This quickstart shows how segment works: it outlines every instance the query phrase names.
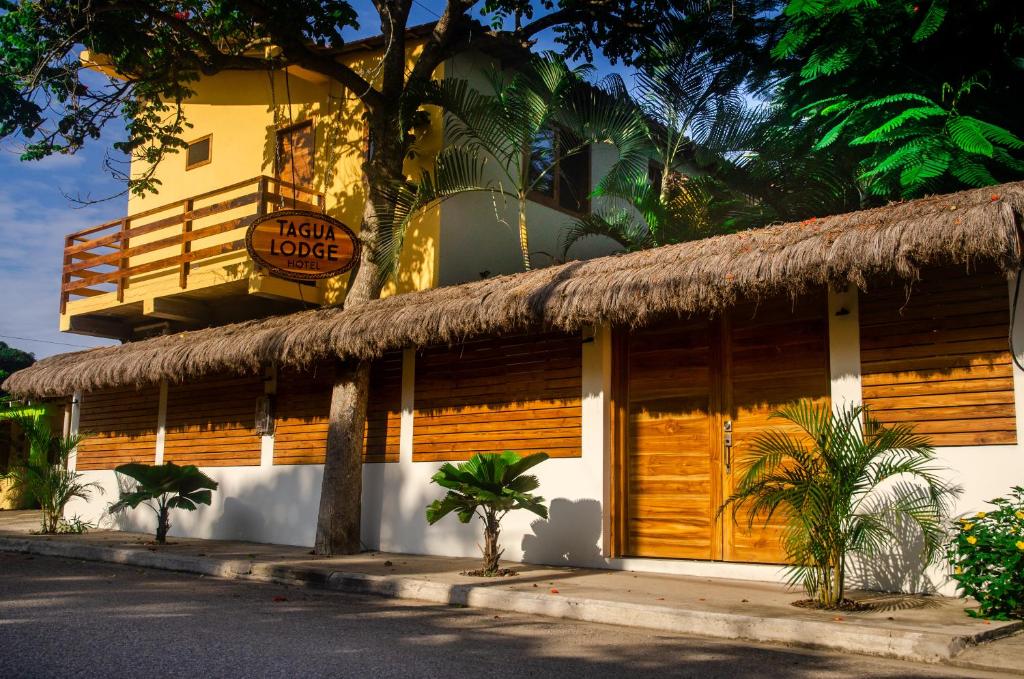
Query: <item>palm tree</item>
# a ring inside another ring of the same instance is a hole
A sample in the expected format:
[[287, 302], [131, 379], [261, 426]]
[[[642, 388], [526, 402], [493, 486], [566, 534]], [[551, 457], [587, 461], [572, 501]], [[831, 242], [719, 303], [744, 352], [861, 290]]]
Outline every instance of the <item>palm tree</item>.
[[500, 454], [476, 454], [470, 460], [456, 465], [446, 462], [432, 478], [433, 482], [449, 490], [444, 498], [435, 501], [426, 508], [426, 519], [431, 526], [448, 514], [455, 511], [461, 523], [469, 523], [475, 515], [484, 523], [484, 544], [482, 549], [484, 565], [482, 575], [499, 575], [499, 560], [503, 550], [499, 548], [500, 522], [509, 511], [525, 509], [546, 519], [548, 514], [543, 497], [531, 494], [540, 485], [537, 477], [523, 473], [547, 459], [547, 453], [537, 453], [523, 457], [510, 450]]
[[666, 34], [656, 38], [634, 80], [632, 91], [617, 74], [608, 77], [600, 84], [610, 97], [635, 110], [645, 124], [645, 141], [655, 172], [618, 168], [618, 174], [610, 174], [594, 193], [607, 207], [568, 224], [562, 238], [563, 256], [578, 240], [597, 235], [613, 238], [628, 250], [652, 247], [827, 213], [838, 212], [851, 205], [849, 184], [826, 155], [801, 146], [798, 127], [773, 109], [752, 104], [746, 89], [751, 66], [745, 59], [722, 60], [694, 34]]
[[933, 450], [926, 437], [914, 433], [912, 426], [901, 424], [881, 426], [863, 406], [847, 406], [834, 413], [829, 406], [803, 401], [782, 407], [771, 415], [796, 425], [801, 433], [797, 435], [774, 429], [757, 436], [736, 490], [719, 509], [719, 516], [731, 505], [734, 521], [740, 509], [746, 509], [750, 526], [759, 518], [766, 522], [777, 512], [785, 513], [786, 523], [783, 544], [789, 560], [790, 584], [802, 583], [806, 592], [822, 607], [833, 608], [843, 605], [847, 559], [855, 552], [869, 557], [889, 547], [896, 538], [895, 529], [902, 522], [917, 526], [923, 538], [925, 560], [930, 563], [944, 536], [944, 522], [950, 505], [959, 490], [947, 485], [940, 477]]
[[[507, 76], [498, 70], [489, 74], [490, 93], [474, 91], [465, 81], [447, 80], [438, 84], [438, 102], [449, 115], [446, 134], [458, 150], [442, 160], [450, 164], [459, 153], [485, 159], [496, 178], [487, 184], [465, 185], [465, 190], [492, 192], [511, 200], [516, 204], [518, 237], [524, 269], [532, 267], [527, 216], [528, 195], [551, 185], [564, 165], [596, 143], [609, 143], [617, 149], [618, 157], [607, 175], [614, 176], [642, 171], [648, 165], [643, 126], [635, 110], [586, 81], [593, 69], [589, 66], [570, 67], [559, 55], [548, 53], [533, 58]], [[574, 198], [582, 203], [589, 197], [581, 195]]]
[[68, 468], [70, 455], [84, 438], [80, 435], [54, 436], [46, 419], [24, 414], [16, 414], [11, 417], [21, 428], [29, 444], [28, 459], [12, 465], [3, 478], [10, 479], [19, 490], [38, 504], [41, 510], [41, 533], [48, 534], [59, 532], [64, 516], [65, 507], [73, 498], [88, 499], [94, 489], [102, 492], [102, 487], [96, 482], [82, 482], [83, 474]]
[[136, 481], [136, 487], [132, 490], [122, 492], [118, 501], [110, 506], [110, 512], [115, 513], [144, 504], [152, 508], [157, 517], [156, 540], [157, 544], [165, 544], [170, 527], [169, 513], [171, 509], [178, 508], [193, 512], [201, 505], [211, 505], [213, 491], [220, 485], [193, 465], [179, 466], [170, 462], [161, 465], [130, 463], [118, 466], [114, 471]]

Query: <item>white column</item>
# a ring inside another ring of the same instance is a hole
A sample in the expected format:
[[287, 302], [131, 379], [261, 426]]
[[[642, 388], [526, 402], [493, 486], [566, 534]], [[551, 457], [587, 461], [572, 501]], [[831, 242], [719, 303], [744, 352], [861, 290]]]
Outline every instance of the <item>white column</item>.
[[611, 517], [607, 510], [612, 480], [610, 473], [611, 449], [610, 426], [611, 419], [610, 400], [612, 373], [611, 363], [612, 331], [610, 326], [604, 324], [585, 331], [582, 355], [582, 448], [584, 468], [590, 473], [598, 474], [595, 491], [599, 492], [602, 508], [602, 532], [601, 543], [602, 551], [607, 555], [604, 547], [608, 545], [611, 528]]
[[[77, 435], [79, 432], [79, 427], [81, 408], [82, 392], [76, 391], [72, 396], [70, 420], [68, 429], [70, 435]], [[77, 457], [77, 447], [70, 452], [68, 463], [68, 468], [72, 471], [76, 469]]]
[[399, 464], [411, 464], [413, 460], [413, 437], [415, 398], [415, 362], [416, 348], [408, 348], [403, 351], [400, 428], [399, 451]]
[[[273, 408], [274, 412], [274, 424], [269, 431], [265, 431], [261, 437], [261, 448], [260, 467], [269, 467], [273, 466], [275, 436], [276, 428], [276, 408], [277, 404], [275, 403]], [[267, 398], [272, 399], [276, 396], [278, 371], [276, 366], [271, 366], [266, 372], [264, 376], [264, 391]]]
[[851, 405], [859, 405], [862, 400], [860, 358], [858, 289], [850, 284], [844, 291], [829, 290], [828, 299], [831, 390], [832, 407], [836, 409]]
[[159, 388], [157, 424], [154, 465], [163, 465], [164, 459], [166, 428], [166, 421], [168, 394], [168, 384], [166, 380], [161, 380]]

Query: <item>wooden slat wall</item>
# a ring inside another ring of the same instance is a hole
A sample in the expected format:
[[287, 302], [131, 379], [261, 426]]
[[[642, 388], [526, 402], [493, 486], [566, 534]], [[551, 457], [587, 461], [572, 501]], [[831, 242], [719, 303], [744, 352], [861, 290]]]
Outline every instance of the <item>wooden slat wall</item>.
[[260, 464], [261, 450], [261, 438], [254, 429], [258, 401], [264, 394], [263, 380], [258, 376], [209, 378], [193, 383], [169, 386], [166, 422], [164, 461], [179, 464], [192, 464], [200, 466], [251, 466]]
[[[283, 370], [279, 376], [276, 403], [277, 418], [275, 428], [274, 464], [323, 464], [325, 457], [330, 400], [334, 372], [330, 366], [318, 366], [315, 370], [307, 371]], [[397, 462], [399, 458], [399, 440], [401, 411], [402, 351], [388, 353], [372, 365], [364, 451], [363, 462]]]
[[543, 451], [554, 457], [576, 457], [581, 455], [581, 399], [582, 353], [580, 337], [557, 334], [536, 334], [523, 336], [475, 341], [454, 347], [429, 348], [418, 353], [416, 364], [413, 460], [418, 461], [463, 460], [478, 452], [499, 452], [511, 450], [524, 454]]
[[1010, 444], [1017, 442], [1011, 357], [1008, 349], [1009, 295], [1006, 280], [992, 271], [967, 276], [962, 268], [927, 272], [908, 296], [903, 284], [873, 286], [860, 300], [862, 389], [864, 401], [877, 419], [884, 423], [906, 422], [915, 424], [917, 432], [928, 435], [935, 446]]
[[402, 379], [403, 355], [401, 351], [389, 353], [373, 363], [371, 371], [364, 452], [364, 462], [398, 462], [402, 404]]
[[329, 365], [323, 365], [307, 371], [289, 370], [279, 370], [275, 406], [274, 465], [297, 464], [323, 464], [325, 457], [329, 410], [334, 369]]
[[83, 394], [79, 419], [79, 431], [86, 436], [78, 446], [76, 469], [81, 470], [112, 469], [117, 466], [131, 462], [154, 463], [159, 404], [159, 388], [155, 385], [138, 390], [128, 388]]

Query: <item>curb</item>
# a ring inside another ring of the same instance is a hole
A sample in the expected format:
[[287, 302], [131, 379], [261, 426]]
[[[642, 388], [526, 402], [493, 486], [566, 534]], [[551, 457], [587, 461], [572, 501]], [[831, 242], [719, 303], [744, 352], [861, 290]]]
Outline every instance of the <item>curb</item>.
[[515, 591], [471, 584], [454, 585], [407, 577], [373, 575], [290, 566], [285, 563], [267, 563], [159, 553], [147, 550], [107, 547], [66, 541], [7, 537], [0, 537], [0, 551], [98, 561], [232, 579], [255, 581], [421, 601], [647, 629], [721, 639], [742, 640], [845, 652], [917, 662], [950, 664], [965, 648], [1013, 634], [1024, 628], [1024, 622], [1016, 622], [971, 634], [891, 630], [850, 623], [839, 626], [831, 622], [688, 610], [662, 606]]

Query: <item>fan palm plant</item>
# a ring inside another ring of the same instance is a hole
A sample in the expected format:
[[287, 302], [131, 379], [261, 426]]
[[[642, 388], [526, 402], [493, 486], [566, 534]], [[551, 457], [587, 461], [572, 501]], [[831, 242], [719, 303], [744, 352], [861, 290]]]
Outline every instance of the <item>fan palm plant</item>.
[[30, 445], [28, 459], [12, 465], [4, 475], [22, 493], [39, 504], [41, 512], [41, 532], [47, 534], [60, 532], [65, 507], [73, 498], [88, 499], [93, 490], [103, 490], [96, 482], [83, 482], [83, 474], [68, 468], [69, 457], [83, 439], [81, 435], [54, 436], [45, 419], [24, 414], [16, 414], [11, 417], [21, 429]]
[[477, 454], [467, 461], [456, 465], [445, 463], [432, 478], [433, 482], [448, 490], [447, 494], [427, 507], [426, 518], [431, 526], [452, 512], [456, 512], [460, 522], [469, 523], [475, 515], [483, 522], [484, 544], [481, 549], [484, 563], [481, 573], [485, 575], [500, 574], [499, 561], [503, 551], [499, 546], [500, 522], [508, 512], [524, 508], [545, 519], [548, 515], [543, 497], [531, 494], [539, 485], [537, 477], [523, 473], [549, 458], [546, 452], [523, 456], [511, 451], [498, 454]]
[[137, 484], [133, 490], [123, 491], [118, 501], [109, 507], [112, 514], [145, 503], [157, 514], [156, 543], [165, 544], [170, 525], [169, 510], [176, 508], [193, 511], [200, 505], [210, 505], [212, 498], [212, 491], [217, 489], [218, 483], [202, 472], [194, 465], [179, 466], [171, 462], [160, 465], [131, 463], [118, 466], [114, 471], [135, 480]]
[[798, 426], [799, 435], [772, 429], [756, 437], [739, 485], [719, 510], [719, 515], [731, 506], [734, 521], [740, 508], [747, 510], [751, 527], [758, 518], [766, 522], [778, 511], [787, 517], [783, 545], [789, 558], [790, 584], [801, 583], [806, 591], [821, 607], [835, 608], [843, 604], [847, 561], [852, 553], [869, 557], [891, 546], [901, 522], [917, 526], [923, 539], [925, 562], [931, 562], [943, 538], [945, 516], [958, 491], [941, 480], [931, 445], [909, 425], [881, 426], [863, 406], [847, 406], [834, 413], [828, 405], [804, 401], [784, 406], [771, 415]]

